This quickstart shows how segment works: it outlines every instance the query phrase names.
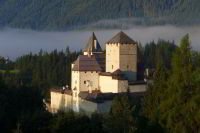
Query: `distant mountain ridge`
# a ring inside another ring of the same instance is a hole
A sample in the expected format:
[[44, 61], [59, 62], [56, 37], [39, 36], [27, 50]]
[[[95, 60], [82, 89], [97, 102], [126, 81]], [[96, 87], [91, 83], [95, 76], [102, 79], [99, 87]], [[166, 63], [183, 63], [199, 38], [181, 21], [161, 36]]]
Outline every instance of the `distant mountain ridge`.
[[[126, 19], [125, 23], [141, 25], [168, 24], [189, 25], [196, 24], [200, 23], [200, 0], [135, 0], [0, 0], [0, 27], [26, 28], [30, 29], [39, 30], [64, 30], [71, 29], [93, 24], [93, 26], [104, 27], [107, 25], [103, 20], [107, 20]], [[117, 21], [120, 23], [115, 25], [116, 27], [120, 25], [124, 21]], [[108, 24], [108, 27], [113, 26], [113, 22]], [[126, 21], [130, 19], [135, 21]], [[104, 22], [104, 24], [101, 23]]]

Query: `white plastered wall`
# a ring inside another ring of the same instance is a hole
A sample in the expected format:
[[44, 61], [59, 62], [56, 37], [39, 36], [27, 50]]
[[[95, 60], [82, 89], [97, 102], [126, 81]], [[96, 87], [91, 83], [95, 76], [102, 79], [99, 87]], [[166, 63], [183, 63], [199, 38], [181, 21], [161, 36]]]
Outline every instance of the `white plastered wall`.
[[[80, 82], [79, 80], [80, 84], [80, 91], [89, 91], [90, 87], [91, 87], [92, 90], [98, 90], [99, 88], [99, 73], [95, 71], [81, 71], [80, 74]], [[89, 88], [88, 83], [89, 82], [91, 83]]]
[[71, 95], [63, 94], [59, 92], [51, 92], [51, 111], [54, 113], [61, 109], [66, 109], [71, 108], [72, 104], [72, 97]]
[[112, 80], [112, 77], [110, 76], [100, 76], [99, 79], [99, 83], [101, 84], [99, 84], [101, 92], [104, 93], [117, 93], [118, 91], [118, 80]]
[[119, 69], [126, 72], [127, 76], [129, 80], [136, 80], [137, 70], [137, 44], [106, 44], [106, 72], [111, 72], [111, 73]]
[[117, 44], [106, 44], [106, 72], [113, 72], [118, 69], [119, 69], [120, 65], [119, 62], [120, 64], [119, 58], [119, 54], [120, 56], [119, 51], [119, 45]]
[[99, 79], [99, 83], [100, 89], [102, 93], [113, 93], [126, 92], [128, 88], [128, 81], [126, 80], [120, 80], [112, 79], [112, 77], [110, 76], [100, 76]]
[[71, 76], [71, 87], [73, 91], [76, 87], [77, 91], [79, 91], [80, 87], [80, 72], [78, 71], [72, 71], [71, 74], [72, 78]]

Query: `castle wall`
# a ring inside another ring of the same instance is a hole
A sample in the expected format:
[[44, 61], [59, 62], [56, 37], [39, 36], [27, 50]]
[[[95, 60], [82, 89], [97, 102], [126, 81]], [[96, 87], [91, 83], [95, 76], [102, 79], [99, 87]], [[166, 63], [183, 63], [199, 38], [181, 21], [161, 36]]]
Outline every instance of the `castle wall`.
[[[80, 105], [78, 96], [81, 91], [88, 91], [97, 90], [99, 87], [99, 73], [95, 71], [72, 71], [72, 83], [73, 99], [73, 110], [79, 112], [79, 108], [78, 106]], [[76, 89], [73, 88], [78, 88]]]
[[81, 112], [82, 111], [88, 113], [92, 113], [97, 111], [97, 103], [96, 103], [89, 101], [79, 98], [79, 111]]
[[127, 92], [128, 86], [128, 81], [126, 80], [119, 80], [118, 83], [118, 93], [123, 92]]
[[118, 93], [118, 80], [113, 80], [111, 76], [100, 76], [99, 79], [99, 83], [100, 89], [102, 93]]
[[106, 113], [110, 111], [112, 104], [112, 100], [106, 101], [105, 101], [102, 103], [98, 103], [89, 101], [79, 98], [79, 112], [83, 111], [84, 112], [87, 114], [90, 114], [95, 112], [100, 113]]
[[78, 71], [72, 71], [71, 74], [72, 78], [71, 76], [71, 87], [73, 91], [76, 87], [77, 91], [81, 90], [80, 89], [80, 72]]
[[119, 52], [119, 45], [117, 44], [106, 44], [106, 72], [111, 72], [111, 73], [118, 69], [119, 69], [120, 65], [119, 56], [120, 55]]
[[129, 44], [121, 44], [120, 47], [120, 69], [123, 71], [132, 71], [136, 72], [137, 70], [137, 45]]
[[111, 73], [117, 70], [118, 69], [125, 72], [125, 74], [129, 81], [130, 80], [136, 80], [137, 74], [137, 45], [135, 44], [106, 44], [106, 72], [111, 72]]
[[120, 49], [120, 69], [122, 72], [123, 70], [125, 75], [128, 79], [129, 80], [136, 80], [137, 74], [137, 45], [131, 44], [121, 44], [119, 45]]
[[99, 73], [95, 71], [81, 71], [80, 74], [80, 91], [89, 91], [90, 89], [90, 87], [88, 85], [88, 80], [91, 84], [90, 85], [92, 90], [98, 90], [99, 86]]
[[65, 110], [69, 109], [72, 105], [72, 97], [71, 95], [63, 94], [59, 92], [51, 92], [51, 112], [54, 113], [55, 113], [59, 110]]
[[145, 92], [147, 88], [147, 85], [146, 84], [143, 84], [139, 85], [131, 85], [129, 86], [129, 90], [131, 93], [138, 92]]
[[[87, 113], [91, 113], [96, 111], [100, 113], [108, 112], [109, 111], [112, 104], [112, 101], [105, 101], [102, 103], [97, 103], [86, 100], [79, 97], [75, 98], [72, 95], [64, 93], [51, 91], [51, 101], [50, 110], [52, 113], [56, 113], [58, 110], [62, 110], [66, 111], [70, 109], [72, 109], [76, 112], [78, 112], [83, 111]], [[105, 82], [110, 84], [111, 87], [106, 87], [106, 84], [104, 84], [102, 89], [100, 90], [108, 93], [112, 92], [113, 93], [117, 93], [117, 88], [118, 90], [118, 92], [126, 92], [127, 90], [128, 89], [124, 89], [128, 87], [127, 85], [127, 81], [121, 80], [112, 80], [110, 76], [110, 81], [109, 79], [108, 81], [109, 76], [101, 76], [99, 77], [105, 79], [109, 82]], [[129, 89], [131, 93], [136, 92], [145, 92], [146, 90], [147, 85], [143, 84], [139, 85], [131, 85], [130, 84]], [[112, 89], [116, 88], [115, 89], [115, 90]], [[101, 82], [101, 79], [100, 80]], [[114, 83], [116, 84], [113, 84]]]
[[126, 80], [120, 80], [112, 79], [112, 77], [110, 76], [100, 76], [99, 79], [99, 83], [100, 89], [102, 93], [115, 93], [126, 92], [128, 88], [128, 81]]
[[50, 112], [55, 113], [59, 111], [59, 110], [68, 111], [66, 110], [72, 109], [76, 112], [80, 112], [82, 111], [88, 114], [90, 114], [94, 112], [105, 113], [105, 112], [109, 112], [110, 109], [112, 104], [112, 101], [106, 101], [102, 103], [97, 103], [85, 100], [79, 97], [78, 98], [78, 105], [75, 103], [77, 102], [75, 98], [74, 100], [73, 97], [71, 95], [67, 94], [63, 94], [60, 92], [53, 92], [52, 90], [51, 95], [51, 107]]

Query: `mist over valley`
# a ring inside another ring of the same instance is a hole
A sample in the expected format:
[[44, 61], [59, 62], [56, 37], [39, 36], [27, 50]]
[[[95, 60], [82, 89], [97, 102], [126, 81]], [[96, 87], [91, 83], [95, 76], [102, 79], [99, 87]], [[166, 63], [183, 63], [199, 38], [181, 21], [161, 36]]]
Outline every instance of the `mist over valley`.
[[[83, 49], [89, 38], [94, 31], [102, 47], [104, 47], [105, 42], [112, 38], [116, 34], [120, 31], [120, 29], [110, 30], [86, 30], [80, 31], [58, 32], [51, 32], [37, 31], [17, 29], [5, 28], [0, 30], [0, 56], [8, 57], [13, 60], [20, 56], [31, 52], [33, 53], [37, 53], [41, 50], [50, 52], [55, 49], [60, 50], [64, 50], [68, 46], [73, 51]], [[181, 27], [177, 27], [169, 25], [165, 26], [141, 27], [134, 27], [128, 30], [122, 30], [127, 34], [136, 41], [140, 42], [144, 46], [147, 42], [156, 41], [159, 39], [169, 40], [170, 41], [174, 41], [178, 46], [180, 40], [187, 32], [190, 36], [192, 48], [196, 50], [200, 50], [200, 26]]]

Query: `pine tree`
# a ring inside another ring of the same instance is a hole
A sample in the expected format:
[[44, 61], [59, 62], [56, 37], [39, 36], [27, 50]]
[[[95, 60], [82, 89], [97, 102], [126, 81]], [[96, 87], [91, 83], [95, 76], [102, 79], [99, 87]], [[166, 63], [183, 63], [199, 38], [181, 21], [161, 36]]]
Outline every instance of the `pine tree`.
[[198, 63], [199, 57], [198, 59], [198, 54], [194, 56], [190, 46], [189, 35], [187, 35], [182, 38], [180, 45], [180, 48], [177, 48], [172, 60], [172, 68], [171, 72], [166, 72], [166, 71], [162, 65], [157, 65], [156, 71], [154, 75], [153, 84], [148, 88], [147, 93], [144, 99], [144, 112], [145, 116], [151, 120], [159, 123], [166, 132], [177, 133], [192, 133], [190, 132], [196, 133], [200, 132], [200, 107], [200, 78], [198, 78], [200, 74]]
[[135, 107], [132, 106], [127, 95], [122, 95], [124, 96], [119, 96], [115, 98], [112, 104], [111, 110], [109, 115], [107, 119], [106, 128], [110, 133], [134, 133], [136, 129], [136, 121], [134, 117], [133, 116], [134, 110], [135, 112]]
[[160, 106], [161, 114], [160, 118], [160, 122], [169, 132], [178, 133], [180, 132], [185, 133], [196, 132], [200, 131], [199, 127], [200, 121], [199, 117], [198, 116], [200, 112], [199, 105], [200, 107], [200, 96], [198, 82], [194, 77], [195, 71], [194, 73], [195, 68], [192, 64], [191, 48], [189, 39], [189, 35], [185, 35], [181, 41], [179, 50], [178, 48], [174, 57], [173, 56], [172, 69], [172, 75], [170, 76], [168, 88], [166, 93], [165, 94], [165, 99], [161, 102]]
[[159, 105], [162, 100], [163, 100], [167, 87], [168, 73], [163, 64], [163, 61], [159, 61], [156, 68], [156, 71], [153, 76], [153, 84], [151, 84], [148, 86], [146, 96], [144, 98], [143, 104], [144, 112], [145, 116], [150, 119], [154, 121], [158, 120], [159, 116]]

